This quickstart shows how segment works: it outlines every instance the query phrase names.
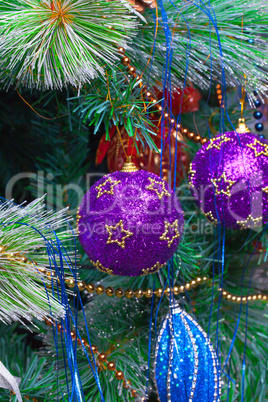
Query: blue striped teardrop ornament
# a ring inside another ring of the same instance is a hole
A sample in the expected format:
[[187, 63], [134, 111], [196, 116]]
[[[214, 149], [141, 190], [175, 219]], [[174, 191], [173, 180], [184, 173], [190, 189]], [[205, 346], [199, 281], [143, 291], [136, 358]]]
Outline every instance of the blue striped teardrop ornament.
[[175, 303], [171, 308], [171, 313], [167, 315], [162, 325], [157, 341], [155, 365], [155, 380], [159, 398], [161, 402], [216, 402], [220, 401], [221, 388], [220, 369], [216, 354], [211, 344], [207, 335], [195, 320]]

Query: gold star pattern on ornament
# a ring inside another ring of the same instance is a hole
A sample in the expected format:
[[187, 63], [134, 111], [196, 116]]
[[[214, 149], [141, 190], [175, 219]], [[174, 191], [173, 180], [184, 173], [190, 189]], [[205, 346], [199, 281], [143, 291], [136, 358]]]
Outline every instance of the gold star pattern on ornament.
[[[178, 225], [178, 220], [175, 220], [172, 224], [166, 221], [165, 222], [165, 228], [164, 233], [160, 236], [160, 240], [164, 240], [168, 242], [168, 247], [170, 247], [174, 240], [180, 236]], [[169, 229], [173, 229], [175, 233], [172, 237], [170, 237], [168, 236], [169, 232]]]
[[[208, 147], [205, 149], [208, 150], [214, 148], [218, 149], [219, 150], [221, 149], [221, 145], [226, 142], [231, 141], [231, 139], [226, 137], [227, 136], [223, 135], [219, 137], [216, 137], [210, 140]], [[216, 143], [216, 141], [221, 141], [218, 143]]]
[[78, 225], [80, 220], [82, 216], [78, 214], [76, 216], [76, 225]]
[[218, 220], [214, 218], [213, 213], [212, 215], [212, 211], [208, 211], [210, 212], [204, 213], [205, 216], [211, 223], [216, 224], [218, 223]]
[[110, 269], [105, 267], [101, 264], [99, 260], [98, 260], [95, 262], [91, 260], [90, 261], [95, 267], [96, 265], [96, 268], [102, 272], [106, 273], [110, 275], [113, 275], [113, 270]]
[[237, 224], [241, 226], [241, 229], [255, 227], [259, 226], [259, 224], [262, 220], [262, 217], [255, 218], [254, 219], [250, 213], [246, 220], [241, 221], [237, 221]]
[[[122, 182], [119, 180], [114, 180], [110, 177], [108, 177], [103, 183], [97, 186], [96, 187], [97, 192], [98, 190], [97, 198], [101, 197], [104, 194], [109, 194], [114, 195], [114, 187], [118, 184]], [[108, 190], [104, 188], [109, 182], [110, 184], [110, 190]]]
[[[218, 195], [222, 193], [228, 196], [229, 198], [231, 195], [230, 188], [231, 188], [234, 183], [235, 185], [235, 181], [226, 178], [226, 174], [225, 172], [217, 179], [211, 179], [212, 184], [213, 184], [216, 189], [216, 195]], [[226, 190], [222, 189], [219, 190], [219, 184], [217, 183], [221, 183], [223, 178], [224, 182], [224, 183], [228, 183]]]
[[[164, 195], [169, 196], [171, 195], [167, 190], [165, 187], [165, 182], [163, 181], [156, 180], [150, 177], [149, 176], [149, 181], [152, 183], [148, 185], [147, 184], [146, 189], [150, 190], [155, 191], [160, 200], [161, 199], [162, 199]], [[160, 193], [158, 186], [154, 187], [154, 185], [157, 185], [162, 186], [162, 190]]]
[[268, 194], [268, 186], [262, 189], [262, 190]]
[[152, 267], [146, 269], [142, 269], [142, 273], [141, 276], [149, 275], [150, 274], [155, 273], [166, 264], [160, 264], [157, 260], [157, 263]]
[[196, 172], [197, 171], [192, 168], [193, 164], [194, 163], [190, 163], [190, 168], [188, 173], [189, 175], [189, 184], [191, 187], [195, 187], [194, 186], [192, 182], [193, 179]]
[[82, 216], [78, 214], [77, 213], [76, 220], [76, 225], [77, 231], [80, 235], [79, 228], [79, 222]]
[[[261, 155], [268, 156], [268, 144], [265, 144], [261, 142], [256, 139], [255, 138], [254, 143], [248, 144], [247, 143], [247, 147], [248, 147], [254, 150], [255, 157], [257, 157]], [[263, 149], [259, 151], [257, 149], [257, 144], [264, 148]]]
[[77, 211], [76, 220], [76, 226], [78, 227], [79, 222], [82, 216], [80, 214], [80, 206]]
[[[120, 247], [125, 248], [125, 240], [129, 237], [133, 235], [133, 233], [123, 228], [123, 223], [122, 219], [114, 226], [105, 225], [106, 230], [108, 231], [109, 235], [107, 242], [107, 244], [113, 243], [117, 243]], [[117, 239], [112, 239], [113, 233], [113, 231], [117, 231], [117, 230], [120, 226], [121, 232], [121, 233], [125, 233], [125, 236], [122, 237], [121, 240]]]

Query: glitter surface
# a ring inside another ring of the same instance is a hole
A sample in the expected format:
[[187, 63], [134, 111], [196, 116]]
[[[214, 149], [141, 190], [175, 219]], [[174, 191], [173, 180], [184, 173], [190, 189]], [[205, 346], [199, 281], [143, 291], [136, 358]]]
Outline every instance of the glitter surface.
[[214, 223], [220, 222], [227, 227], [235, 229], [253, 228], [268, 222], [268, 193], [266, 189], [268, 188], [268, 142], [251, 133], [238, 134], [235, 132], [229, 132], [214, 138], [209, 142], [203, 145], [196, 155], [191, 165], [189, 173], [189, 183], [201, 209], [207, 218]]
[[180, 204], [174, 193], [164, 181], [154, 174], [142, 170], [135, 172], [115, 172], [105, 176], [90, 188], [84, 197], [78, 211], [78, 225], [79, 239], [90, 260], [101, 270], [110, 274], [129, 276], [142, 275], [155, 272], [172, 257], [177, 248], [182, 236], [184, 220]]
[[216, 402], [220, 401], [220, 368], [214, 351], [206, 334], [198, 324], [194, 321], [192, 317], [182, 310], [177, 306], [172, 311], [172, 315], [168, 315], [164, 321], [158, 338], [155, 365], [155, 379], [159, 396], [161, 402]]

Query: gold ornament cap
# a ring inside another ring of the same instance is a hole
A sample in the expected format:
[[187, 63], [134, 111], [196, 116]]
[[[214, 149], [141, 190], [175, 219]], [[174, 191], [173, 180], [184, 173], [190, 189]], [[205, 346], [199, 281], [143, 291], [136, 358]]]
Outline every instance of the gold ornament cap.
[[238, 124], [236, 128], [236, 132], [239, 133], [246, 133], [250, 132], [250, 131], [245, 122], [245, 119], [243, 118], [239, 118], [238, 120]]
[[132, 162], [131, 163], [131, 158], [129, 157], [127, 161], [124, 164], [121, 170], [121, 172], [125, 172], [129, 173], [134, 172], [140, 171], [139, 170], [136, 165]]

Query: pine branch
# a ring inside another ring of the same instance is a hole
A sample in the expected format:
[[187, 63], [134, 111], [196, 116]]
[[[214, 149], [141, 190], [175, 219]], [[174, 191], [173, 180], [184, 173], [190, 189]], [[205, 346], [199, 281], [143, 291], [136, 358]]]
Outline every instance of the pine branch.
[[71, 98], [71, 100], [75, 100], [79, 103], [74, 109], [74, 113], [78, 113], [83, 123], [94, 126], [95, 135], [103, 122], [106, 130], [106, 139], [109, 139], [109, 127], [112, 125], [119, 126], [123, 125], [126, 129], [130, 137], [134, 137], [136, 132], [136, 139], [142, 143], [146, 142], [150, 148], [157, 149], [151, 137], [155, 135], [152, 122], [149, 118], [153, 112], [152, 107], [142, 95], [144, 89], [138, 80], [132, 78], [128, 78], [126, 73], [116, 70], [106, 69], [106, 76], [92, 81], [87, 89], [87, 93], [77, 98]]
[[[267, 49], [267, 38], [265, 32], [267, 31], [266, 2], [255, 0], [241, 0], [233, 2], [232, 0], [213, 0], [209, 2], [179, 1], [171, 2], [164, 0], [163, 5], [158, 11], [159, 20], [156, 28], [155, 24], [156, 16], [152, 11], [147, 10], [144, 15], [147, 21], [140, 30], [137, 38], [127, 53], [136, 67], [139, 73], [144, 72], [145, 82], [150, 84], [162, 80], [163, 68], [163, 60], [166, 60], [166, 53], [170, 58], [172, 48], [172, 64], [168, 67], [173, 87], [182, 87], [186, 73], [186, 79], [201, 88], [209, 88], [211, 79], [225, 83], [224, 77], [228, 86], [237, 86], [242, 85], [247, 91], [252, 100], [254, 90], [264, 95], [267, 89], [266, 69], [268, 64]], [[222, 76], [222, 69], [223, 65], [225, 76]], [[164, 19], [168, 18], [168, 27]], [[147, 67], [148, 60], [152, 61]]]
[[[0, 324], [1, 329], [0, 350], [0, 359], [12, 374], [22, 379], [20, 385], [21, 396], [27, 400], [32, 401], [35, 397], [39, 401], [50, 401], [49, 393], [52, 388], [52, 384], [56, 382], [55, 362], [51, 363], [49, 369], [47, 366], [47, 360], [43, 357], [39, 357], [36, 353], [27, 343], [25, 335], [19, 335], [17, 331], [17, 325], [7, 326]], [[7, 390], [0, 388], [0, 397], [2, 402], [17, 401], [17, 398]]]
[[61, 316], [64, 314], [64, 309], [48, 288], [52, 283], [41, 273], [41, 269], [46, 267], [55, 268], [60, 262], [61, 251], [57, 243], [54, 232], [58, 231], [58, 240], [64, 243], [70, 240], [72, 236], [68, 230], [68, 220], [65, 209], [56, 213], [44, 211], [44, 198], [40, 198], [25, 206], [13, 204], [13, 202], [3, 202], [0, 206], [0, 263], [1, 267], [0, 280], [0, 320], [9, 323], [14, 320], [26, 319], [31, 320], [32, 316], [42, 319], [49, 317], [51, 313]]
[[136, 26], [136, 18], [128, 2], [122, 1], [114, 1], [108, 2], [101, 0], [97, 3], [93, 1], [77, 0], [70, 1], [66, 0], [50, 1], [31, 0], [27, 2], [20, 0], [10, 2], [6, 0], [0, 4], [0, 68], [2, 72], [0, 76], [0, 83], [7, 88], [14, 84], [18, 87], [25, 86], [29, 88], [48, 89], [61, 89], [69, 84], [79, 87], [99, 74], [103, 74], [103, 65], [107, 63], [114, 63], [117, 58], [117, 45], [126, 46], [129, 36], [133, 37]]
[[[146, 372], [147, 348], [148, 335], [147, 332], [148, 325], [147, 320], [148, 309], [147, 308], [137, 313], [140, 305], [139, 300], [135, 303], [131, 301], [119, 299], [104, 298], [101, 300], [96, 297], [88, 303], [86, 313], [87, 323], [90, 329], [91, 345], [98, 345], [98, 350], [106, 354], [108, 360], [114, 362], [117, 370], [123, 371], [125, 379], [132, 382], [131, 388], [136, 390], [139, 396], [144, 395], [145, 389], [144, 377]], [[118, 381], [115, 377], [114, 371], [109, 371], [104, 364], [98, 363], [99, 367], [99, 374], [101, 385], [105, 400], [109, 400], [126, 402], [135, 400], [127, 389], [123, 388], [123, 381]], [[77, 350], [78, 361], [85, 398], [88, 401], [101, 401], [97, 386], [91, 370], [89, 368], [88, 359], [80, 346]], [[64, 365], [62, 354], [59, 357], [59, 373], [60, 391], [63, 395], [66, 391], [66, 386]], [[45, 340], [48, 346], [43, 353], [47, 356], [47, 350], [54, 350], [55, 346], [51, 332], [44, 328], [43, 331], [47, 333]], [[83, 315], [79, 313], [79, 330], [83, 337], [88, 338], [84, 326]], [[87, 352], [92, 362], [91, 352], [87, 347]], [[59, 391], [55, 388], [55, 398]]]

